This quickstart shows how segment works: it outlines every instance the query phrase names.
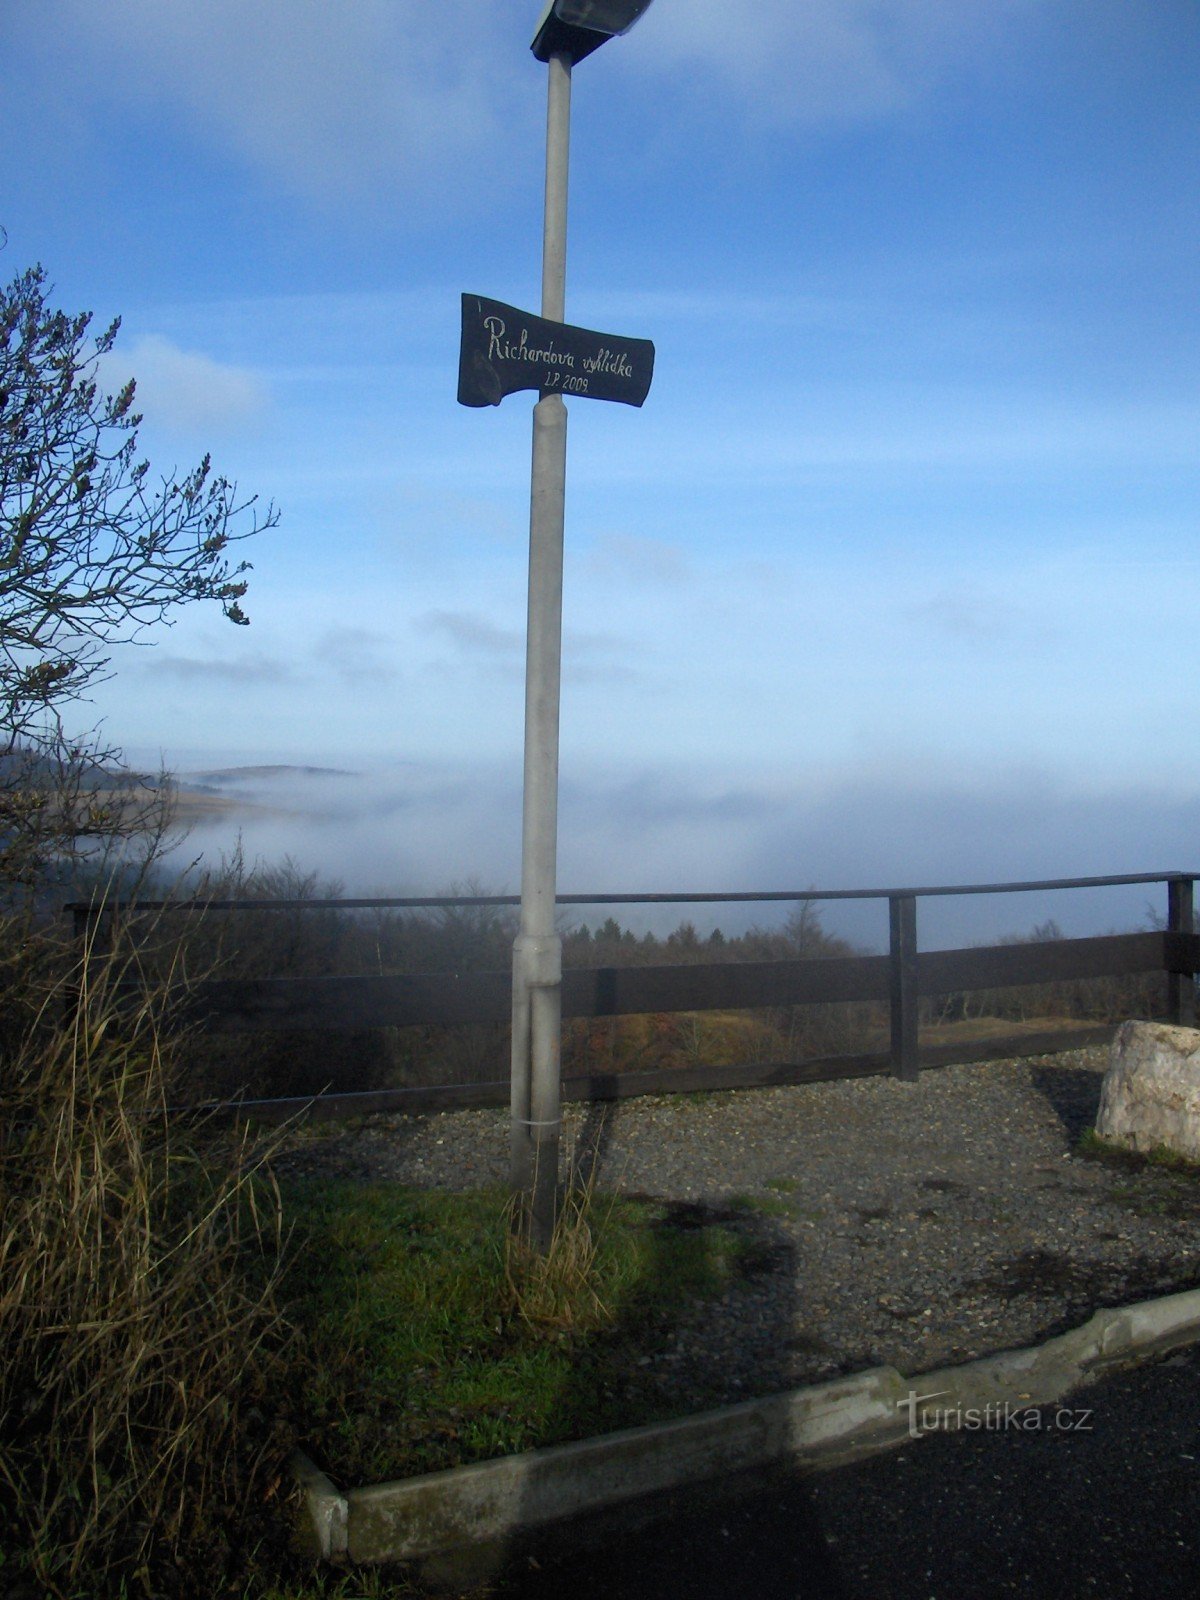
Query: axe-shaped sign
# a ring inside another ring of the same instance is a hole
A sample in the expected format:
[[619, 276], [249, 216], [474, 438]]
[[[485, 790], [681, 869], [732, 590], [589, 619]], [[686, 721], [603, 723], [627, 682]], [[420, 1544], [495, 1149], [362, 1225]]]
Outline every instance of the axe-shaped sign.
[[458, 401], [471, 408], [498, 404], [509, 393], [529, 389], [642, 406], [650, 387], [655, 354], [652, 341], [623, 338], [537, 317], [500, 302], [463, 294]]

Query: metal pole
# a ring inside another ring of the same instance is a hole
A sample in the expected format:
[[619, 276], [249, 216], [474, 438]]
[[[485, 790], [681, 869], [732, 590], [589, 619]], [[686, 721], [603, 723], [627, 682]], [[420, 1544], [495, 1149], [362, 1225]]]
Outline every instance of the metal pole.
[[[521, 1223], [535, 1249], [548, 1249], [556, 1216], [560, 1136], [561, 996], [561, 945], [555, 923], [562, 586], [567, 412], [560, 394], [542, 395], [533, 412], [520, 930], [514, 946], [511, 1093], [512, 1115], [512, 1184], [521, 1206]], [[542, 317], [565, 321], [565, 266], [571, 60], [560, 53], [549, 60]]]

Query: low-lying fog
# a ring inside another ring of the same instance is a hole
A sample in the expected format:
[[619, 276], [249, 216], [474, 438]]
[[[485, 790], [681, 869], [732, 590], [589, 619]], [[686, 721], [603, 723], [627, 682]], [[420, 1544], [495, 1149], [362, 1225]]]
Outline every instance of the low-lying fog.
[[[559, 892], [655, 892], [897, 887], [1184, 870], [1194, 866], [1198, 797], [1139, 790], [1073, 795], [1026, 775], [988, 784], [923, 783], [879, 774], [828, 782], [782, 777], [733, 779], [699, 772], [573, 771], [562, 775], [559, 827]], [[275, 864], [286, 856], [347, 894], [433, 894], [473, 882], [488, 892], [513, 892], [520, 886], [520, 766], [410, 763], [387, 767], [237, 766], [179, 771], [190, 833], [172, 857], [178, 867], [200, 858], [213, 867], [241, 841], [246, 860]], [[1166, 888], [1149, 885], [1097, 890], [925, 900], [918, 911], [921, 944], [953, 946], [1026, 931], [1052, 917], [1067, 936], [1145, 927], [1165, 913]], [[783, 920], [791, 906], [727, 906], [573, 911], [592, 924], [613, 912], [622, 925], [666, 931], [686, 917], [703, 932]], [[826, 906], [821, 913], [825, 927], [875, 949], [886, 946], [886, 903], [869, 901]]]

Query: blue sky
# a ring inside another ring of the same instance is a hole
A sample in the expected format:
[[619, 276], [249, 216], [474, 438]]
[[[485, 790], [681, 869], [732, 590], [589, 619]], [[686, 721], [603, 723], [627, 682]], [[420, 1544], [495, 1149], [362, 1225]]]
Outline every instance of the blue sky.
[[[575, 72], [567, 313], [571, 321], [656, 341], [656, 377], [644, 410], [580, 401], [570, 404], [560, 883], [572, 889], [822, 886], [1151, 870], [1195, 865], [1200, 776], [1196, 723], [1200, 374], [1196, 279], [1200, 224], [1200, 13], [1192, 0], [658, 0], [641, 24]], [[164, 471], [211, 451], [219, 469], [282, 510], [280, 527], [254, 544], [249, 630], [196, 611], [144, 650], [123, 652], [93, 711], [134, 757], [186, 770], [260, 762], [318, 762], [372, 775], [335, 803], [296, 796], [245, 823], [256, 849], [294, 848], [358, 887], [428, 888], [473, 874], [510, 886], [517, 878], [530, 395], [478, 412], [455, 405], [459, 296], [464, 290], [538, 308], [545, 82], [527, 46], [539, 6], [508, 0], [259, 1], [11, 0], [1, 14], [4, 272], [43, 262], [65, 308], [124, 318], [111, 376], [138, 376], [145, 452]]]

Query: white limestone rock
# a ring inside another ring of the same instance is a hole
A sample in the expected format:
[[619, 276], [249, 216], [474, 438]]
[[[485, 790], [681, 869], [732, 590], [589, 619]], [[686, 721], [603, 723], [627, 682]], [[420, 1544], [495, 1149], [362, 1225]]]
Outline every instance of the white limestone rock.
[[1121, 1025], [1111, 1045], [1110, 1064], [1103, 1080], [1096, 1134], [1142, 1152], [1162, 1145], [1194, 1161], [1200, 1161], [1200, 1029], [1131, 1021]]

